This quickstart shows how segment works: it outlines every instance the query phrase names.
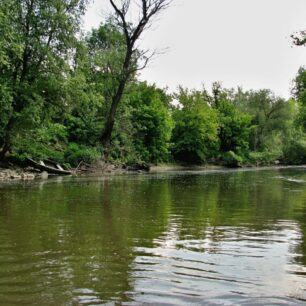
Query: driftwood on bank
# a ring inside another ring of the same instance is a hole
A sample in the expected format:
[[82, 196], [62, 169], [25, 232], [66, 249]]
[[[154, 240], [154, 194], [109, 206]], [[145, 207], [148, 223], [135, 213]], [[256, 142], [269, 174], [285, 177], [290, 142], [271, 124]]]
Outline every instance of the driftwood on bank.
[[27, 158], [27, 160], [31, 166], [42, 171], [45, 171], [52, 174], [63, 175], [71, 175], [72, 173], [72, 171], [63, 169], [58, 163], [49, 161], [48, 162], [40, 161], [36, 161], [30, 158]]
[[103, 174], [108, 173], [118, 174], [127, 172], [131, 171], [138, 172], [145, 172], [150, 171], [150, 166], [146, 163], [136, 163], [127, 165], [123, 164], [117, 164], [111, 163], [101, 160], [92, 164], [89, 164], [83, 161], [80, 162], [77, 167], [74, 171], [75, 174], [90, 174], [99, 173]]

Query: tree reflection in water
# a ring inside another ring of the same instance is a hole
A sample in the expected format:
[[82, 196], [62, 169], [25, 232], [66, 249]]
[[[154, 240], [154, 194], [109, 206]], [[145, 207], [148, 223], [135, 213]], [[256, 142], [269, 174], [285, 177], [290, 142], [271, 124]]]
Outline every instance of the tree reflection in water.
[[306, 250], [306, 188], [306, 175], [300, 170], [285, 169], [264, 171], [229, 171], [210, 173], [170, 173], [151, 175], [68, 179], [58, 182], [51, 180], [44, 184], [34, 183], [19, 185], [2, 185], [0, 191], [0, 300], [7, 304], [22, 303], [34, 303], [66, 305], [71, 303], [84, 304], [96, 304], [108, 302], [143, 303], [169, 302], [170, 304], [201, 303], [206, 299], [224, 298], [229, 299], [265, 297], [270, 298], [277, 297], [287, 299], [291, 297], [305, 298]]

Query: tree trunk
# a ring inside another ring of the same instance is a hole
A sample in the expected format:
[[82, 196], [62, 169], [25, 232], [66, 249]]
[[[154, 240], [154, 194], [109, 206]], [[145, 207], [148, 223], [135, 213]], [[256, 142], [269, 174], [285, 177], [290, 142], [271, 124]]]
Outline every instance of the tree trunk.
[[[126, 41], [126, 50], [125, 59], [123, 63], [121, 74], [119, 76], [119, 83], [115, 93], [112, 98], [110, 111], [107, 118], [103, 132], [100, 139], [102, 146], [103, 146], [104, 156], [107, 159], [111, 142], [111, 137], [114, 125], [116, 112], [119, 104], [123, 95], [124, 89], [128, 80], [128, 79], [132, 72], [131, 67], [132, 56], [136, 54], [134, 47], [140, 36], [152, 17], [164, 9], [167, 8], [171, 0], [142, 0], [140, 8], [140, 19], [135, 27], [131, 26], [131, 23], [127, 21], [126, 17], [130, 6], [130, 1], [121, 1], [122, 7], [121, 9], [115, 4], [113, 0], [109, 0], [118, 18], [118, 25], [123, 31]], [[135, 68], [134, 72], [140, 69]]]
[[132, 56], [133, 45], [128, 45], [125, 58], [123, 65], [122, 72], [119, 82], [118, 87], [112, 99], [111, 107], [105, 124], [103, 132], [100, 139], [103, 149], [104, 153], [104, 157], [107, 158], [111, 142], [111, 137], [114, 125], [116, 113], [119, 104], [123, 95], [124, 90], [128, 79], [130, 74], [129, 69], [130, 64]]
[[3, 144], [1, 148], [0, 155], [0, 161], [2, 161], [5, 159], [6, 153], [10, 150], [11, 146], [11, 131], [13, 127], [14, 123], [13, 121], [15, 121], [11, 117], [7, 125], [5, 134], [3, 138]]
[[5, 142], [2, 148], [1, 147], [0, 156], [0, 161], [4, 161], [5, 159], [6, 153], [9, 151], [10, 147], [9, 142]]
[[117, 91], [112, 100], [110, 111], [107, 118], [103, 132], [100, 139], [104, 150], [104, 152], [108, 152], [111, 142], [111, 135], [113, 130], [115, 119], [116, 112], [120, 101], [123, 95], [124, 89], [127, 79], [127, 77], [124, 77], [120, 82]]

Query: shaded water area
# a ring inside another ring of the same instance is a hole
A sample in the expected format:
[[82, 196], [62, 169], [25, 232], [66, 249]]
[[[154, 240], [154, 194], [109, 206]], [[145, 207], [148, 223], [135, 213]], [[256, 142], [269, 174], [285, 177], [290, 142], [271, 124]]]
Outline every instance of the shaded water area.
[[306, 305], [306, 168], [291, 169], [256, 170], [248, 171], [178, 172], [142, 175], [126, 175], [95, 178], [69, 178], [13, 184], [0, 185], [0, 305], [146, 305]]

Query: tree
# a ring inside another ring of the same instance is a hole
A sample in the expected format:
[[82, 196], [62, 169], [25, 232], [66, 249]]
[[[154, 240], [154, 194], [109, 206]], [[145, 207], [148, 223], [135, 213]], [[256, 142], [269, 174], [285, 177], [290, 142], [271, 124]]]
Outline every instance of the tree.
[[93, 29], [83, 40], [79, 42], [75, 54], [73, 67], [66, 82], [66, 90], [65, 101], [69, 111], [65, 120], [65, 124], [69, 132], [69, 140], [73, 142], [85, 145], [95, 146], [98, 144], [105, 119], [110, 106], [109, 101], [116, 87], [116, 81], [115, 77], [120, 71], [122, 61], [124, 57], [124, 36], [113, 22], [110, 20], [106, 23], [100, 25], [97, 29]]
[[[84, 11], [87, 0], [52, 0], [48, 1], [32, 0], [2, 0], [0, 7], [0, 75], [1, 107], [4, 103], [4, 116], [1, 115], [2, 130], [0, 142], [0, 159], [4, 158], [5, 154], [10, 150], [14, 138], [22, 133], [28, 136], [30, 127], [41, 122], [44, 116], [49, 116], [48, 109], [54, 115], [63, 116], [65, 105], [63, 101], [63, 84], [69, 69], [69, 65], [76, 42], [76, 34], [79, 30], [80, 19]], [[55, 103], [58, 107], [53, 107]]]
[[142, 161], [155, 163], [167, 161], [169, 153], [169, 145], [172, 127], [172, 122], [168, 106], [169, 97], [161, 90], [152, 85], [151, 86], [144, 82], [133, 85], [132, 91], [128, 95], [128, 103], [131, 107], [131, 120], [134, 130], [132, 142], [133, 142], [137, 155], [141, 157]]
[[275, 144], [275, 140], [281, 135], [285, 135], [288, 125], [293, 119], [293, 111], [292, 109], [293, 105], [284, 99], [281, 98], [274, 95], [270, 90], [264, 89], [264, 90], [241, 92], [243, 91], [238, 91], [233, 98], [236, 105], [241, 110], [252, 115], [252, 123], [254, 127], [251, 132], [250, 137], [250, 149], [256, 151], [263, 151], [272, 149]]
[[248, 152], [249, 146], [249, 137], [251, 129], [251, 116], [238, 110], [230, 101], [224, 100], [220, 102], [218, 109], [219, 121], [219, 130], [218, 134], [220, 141], [220, 148], [221, 152], [227, 152], [231, 151], [237, 154], [242, 156]]
[[297, 102], [298, 106], [298, 112], [296, 120], [297, 125], [302, 128], [305, 133], [306, 131], [306, 69], [302, 66], [298, 71], [294, 81], [294, 86], [292, 90], [292, 93]]
[[179, 93], [175, 97], [180, 103], [174, 111], [173, 116], [175, 124], [172, 136], [173, 147], [172, 152], [176, 160], [193, 164], [200, 164], [207, 161], [210, 157], [214, 157], [218, 151], [219, 144], [218, 137], [218, 119], [216, 110], [210, 107], [204, 93], [199, 91], [190, 91], [180, 88]]
[[300, 67], [294, 81], [294, 87], [292, 91], [292, 92], [294, 96], [300, 104], [306, 106], [306, 70], [304, 67]]
[[[115, 13], [115, 20], [118, 27], [123, 33], [125, 39], [124, 58], [121, 65], [121, 68], [118, 74], [114, 76], [116, 80], [116, 85], [111, 97], [111, 105], [105, 124], [103, 132], [100, 139], [103, 147], [107, 149], [110, 145], [112, 132], [114, 126], [115, 118], [118, 106], [121, 100], [127, 83], [132, 75], [139, 70], [145, 67], [150, 57], [146, 52], [141, 52], [136, 45], [141, 35], [151, 22], [152, 18], [168, 7], [171, 1], [172, 0], [142, 0], [140, 6], [135, 1], [134, 5], [139, 8], [140, 17], [138, 22], [134, 23], [128, 20], [128, 14], [131, 8], [131, 0], [120, 0], [121, 7], [112, 0], [109, 1]], [[141, 64], [138, 62], [142, 59], [144, 62]]]
[[218, 136], [220, 144], [220, 148], [221, 154], [231, 151], [235, 154], [241, 155], [245, 155], [249, 148], [249, 137], [251, 129], [251, 116], [245, 112], [238, 109], [234, 102], [235, 93], [234, 89], [223, 89], [221, 83], [215, 82], [212, 86], [212, 95], [210, 95], [204, 88], [203, 93], [207, 96], [207, 100], [210, 101], [210, 106], [215, 109], [218, 115], [218, 122], [219, 126], [218, 131]]

